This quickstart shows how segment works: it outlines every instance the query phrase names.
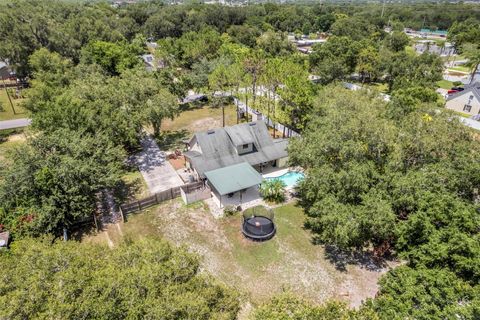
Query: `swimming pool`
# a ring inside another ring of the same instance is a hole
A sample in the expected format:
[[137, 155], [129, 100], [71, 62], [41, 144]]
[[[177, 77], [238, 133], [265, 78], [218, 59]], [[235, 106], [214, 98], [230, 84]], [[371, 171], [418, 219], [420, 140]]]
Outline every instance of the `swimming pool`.
[[304, 174], [301, 172], [295, 171], [291, 171], [277, 177], [269, 177], [265, 179], [268, 180], [272, 180], [277, 179], [281, 180], [286, 184], [287, 188], [289, 188], [293, 187], [297, 184], [299, 180], [304, 178]]

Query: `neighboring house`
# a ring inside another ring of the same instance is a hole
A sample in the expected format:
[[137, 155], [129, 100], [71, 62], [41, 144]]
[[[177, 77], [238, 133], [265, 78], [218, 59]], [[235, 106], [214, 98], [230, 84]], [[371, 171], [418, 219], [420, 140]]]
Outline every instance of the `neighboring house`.
[[[9, 243], [10, 239], [10, 235], [8, 231], [4, 231], [6, 232], [0, 232], [0, 250], [8, 248]], [[0, 231], [1, 229], [1, 224], [0, 226]]]
[[465, 90], [455, 93], [447, 97], [446, 108], [459, 112], [464, 113], [471, 115], [476, 115], [480, 113], [480, 82], [476, 82], [465, 86]]
[[227, 195], [231, 197], [237, 192], [247, 192], [249, 188], [256, 188], [262, 181], [261, 173], [267, 168], [278, 167], [286, 167], [288, 158], [287, 147], [288, 139], [273, 139], [269, 133], [267, 126], [263, 121], [256, 121], [223, 128], [219, 128], [195, 134], [188, 144], [188, 150], [184, 153], [186, 160], [186, 166], [192, 170], [196, 178], [202, 180], [207, 180], [207, 184], [211, 187], [213, 196], [218, 199], [219, 205], [222, 206], [222, 196]]
[[0, 80], [5, 79], [5, 80], [9, 78], [11, 72], [8, 66], [5, 62], [1, 61], [0, 62]]
[[156, 70], [164, 68], [165, 66], [164, 62], [161, 60], [156, 59], [153, 54], [145, 54], [140, 57], [143, 59], [145, 67], [147, 70], [148, 71], [156, 71]]

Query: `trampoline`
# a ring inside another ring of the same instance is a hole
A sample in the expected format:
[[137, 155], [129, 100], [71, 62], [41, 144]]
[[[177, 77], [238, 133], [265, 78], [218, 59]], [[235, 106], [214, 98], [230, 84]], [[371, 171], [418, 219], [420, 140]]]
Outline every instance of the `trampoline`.
[[265, 241], [270, 239], [274, 236], [276, 232], [276, 228], [273, 219], [273, 212], [262, 206], [256, 207], [246, 210], [243, 215], [243, 220], [242, 231], [245, 237], [255, 241]]

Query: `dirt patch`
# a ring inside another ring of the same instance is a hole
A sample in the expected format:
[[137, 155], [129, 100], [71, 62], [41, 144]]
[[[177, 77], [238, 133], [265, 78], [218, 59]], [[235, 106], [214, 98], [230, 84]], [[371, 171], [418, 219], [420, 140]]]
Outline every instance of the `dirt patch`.
[[[223, 113], [222, 108], [204, 106], [199, 108], [194, 108], [184, 111], [177, 117], [173, 120], [167, 119], [162, 125], [162, 131], [173, 131], [186, 130], [191, 133], [208, 130], [213, 128], [222, 127], [223, 119]], [[232, 125], [236, 123], [236, 108], [232, 105], [224, 107], [225, 119], [225, 125]]]
[[26, 137], [24, 133], [20, 133], [16, 134], [9, 135], [7, 141], [10, 142], [24, 142], [26, 141]]
[[215, 118], [211, 117], [207, 117], [207, 118], [200, 119], [195, 121], [191, 123], [190, 130], [190, 131], [194, 132], [205, 131], [212, 128], [222, 127], [222, 119]]
[[185, 157], [183, 156], [179, 156], [175, 159], [170, 159], [168, 160], [175, 170], [179, 170], [185, 168]]

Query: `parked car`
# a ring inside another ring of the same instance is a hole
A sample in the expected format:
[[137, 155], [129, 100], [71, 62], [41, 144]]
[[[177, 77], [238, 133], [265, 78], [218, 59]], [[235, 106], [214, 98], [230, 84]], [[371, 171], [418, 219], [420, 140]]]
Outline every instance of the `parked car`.
[[451, 90], [462, 91], [464, 91], [464, 88], [462, 87], [452, 87]]

